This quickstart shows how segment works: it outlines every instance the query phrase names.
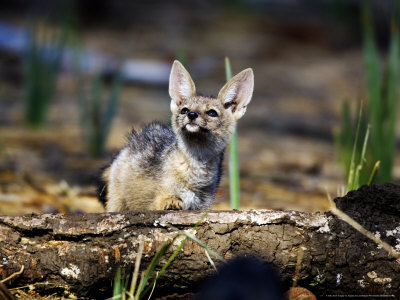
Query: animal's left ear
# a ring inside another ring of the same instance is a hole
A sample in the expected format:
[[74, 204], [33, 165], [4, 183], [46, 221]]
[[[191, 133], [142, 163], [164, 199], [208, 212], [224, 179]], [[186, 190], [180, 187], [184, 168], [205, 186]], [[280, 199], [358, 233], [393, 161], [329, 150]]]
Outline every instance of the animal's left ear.
[[253, 92], [254, 84], [254, 77], [252, 69], [250, 68], [244, 70], [235, 76], [228, 82], [224, 86], [220, 91], [217, 98], [223, 102], [225, 109], [231, 109], [233, 115], [236, 120], [240, 119], [246, 111], [247, 106], [251, 100]]

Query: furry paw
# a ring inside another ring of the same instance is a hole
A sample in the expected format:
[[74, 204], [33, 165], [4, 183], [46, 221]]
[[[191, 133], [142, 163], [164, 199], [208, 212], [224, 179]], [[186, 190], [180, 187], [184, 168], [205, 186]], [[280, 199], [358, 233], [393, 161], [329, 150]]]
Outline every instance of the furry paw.
[[173, 197], [166, 199], [164, 203], [163, 208], [165, 210], [182, 210], [183, 208], [183, 201], [180, 199]]

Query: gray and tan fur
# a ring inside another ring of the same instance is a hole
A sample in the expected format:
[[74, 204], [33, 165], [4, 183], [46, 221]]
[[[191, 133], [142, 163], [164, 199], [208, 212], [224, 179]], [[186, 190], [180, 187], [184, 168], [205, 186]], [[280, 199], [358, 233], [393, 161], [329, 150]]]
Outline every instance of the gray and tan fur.
[[168, 126], [157, 123], [152, 123], [137, 132], [133, 131], [128, 137], [128, 142], [108, 168], [103, 172], [103, 179], [106, 184], [106, 209], [111, 212], [138, 209], [207, 209], [211, 204], [220, 180], [223, 152], [235, 129], [236, 121], [243, 116], [252, 96], [254, 81], [252, 69], [244, 70], [231, 79], [221, 90], [216, 98], [196, 96], [195, 86], [189, 74], [180, 62], [175, 61], [171, 71], [169, 85], [169, 93], [171, 98], [172, 126]]

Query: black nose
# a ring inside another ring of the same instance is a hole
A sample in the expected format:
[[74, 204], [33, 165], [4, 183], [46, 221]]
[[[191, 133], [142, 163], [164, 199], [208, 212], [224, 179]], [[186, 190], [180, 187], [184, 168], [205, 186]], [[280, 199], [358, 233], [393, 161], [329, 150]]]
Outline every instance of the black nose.
[[193, 120], [197, 118], [198, 117], [198, 113], [196, 112], [189, 112], [188, 114], [188, 118], [191, 120]]

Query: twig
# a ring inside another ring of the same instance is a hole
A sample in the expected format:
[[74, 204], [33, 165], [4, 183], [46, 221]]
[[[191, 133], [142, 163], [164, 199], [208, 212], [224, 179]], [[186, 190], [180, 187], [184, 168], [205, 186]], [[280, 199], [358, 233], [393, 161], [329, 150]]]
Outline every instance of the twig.
[[208, 249], [204, 249], [206, 255], [212, 267], [216, 270], [217, 270], [217, 269], [207, 250]]
[[24, 270], [24, 265], [22, 265], [20, 270], [12, 274], [6, 278], [0, 281], [2, 283], [4, 283], [10, 280], [15, 277], [21, 275]]
[[[152, 289], [148, 298], [148, 300], [150, 300], [153, 293], [156, 285], [156, 281], [155, 280], [152, 288]], [[156, 278], [158, 276], [159, 272], [157, 272], [156, 274]]]
[[37, 282], [22, 286], [14, 288], [10, 288], [9, 290], [11, 291], [24, 289], [25, 288], [30, 288], [37, 285], [46, 285], [53, 286], [61, 288], [68, 290], [69, 290], [70, 286], [65, 284], [54, 283], [46, 281], [47, 282]]
[[296, 287], [297, 286], [297, 282], [298, 280], [301, 267], [301, 265], [304, 253], [304, 249], [305, 250], [307, 249], [303, 246], [300, 246], [298, 252], [296, 266], [295, 270], [295, 274], [293, 278], [292, 287]]

